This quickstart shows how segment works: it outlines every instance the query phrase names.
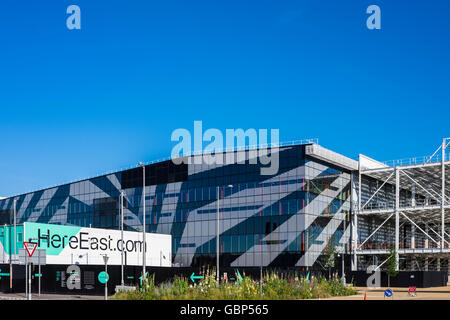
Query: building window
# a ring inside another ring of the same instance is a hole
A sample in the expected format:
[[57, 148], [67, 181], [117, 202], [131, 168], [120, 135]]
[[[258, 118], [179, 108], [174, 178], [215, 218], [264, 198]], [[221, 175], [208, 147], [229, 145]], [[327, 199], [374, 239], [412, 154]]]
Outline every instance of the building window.
[[104, 228], [114, 229], [118, 228], [119, 224], [119, 197], [108, 197], [106, 198], [94, 199], [93, 204], [93, 227], [97, 227]]

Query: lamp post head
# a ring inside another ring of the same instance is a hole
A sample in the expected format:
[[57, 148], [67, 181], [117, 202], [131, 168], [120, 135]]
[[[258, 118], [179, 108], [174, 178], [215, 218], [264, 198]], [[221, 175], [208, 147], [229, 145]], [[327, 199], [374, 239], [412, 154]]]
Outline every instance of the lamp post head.
[[144, 166], [143, 162], [139, 162], [138, 165], [142, 167]]

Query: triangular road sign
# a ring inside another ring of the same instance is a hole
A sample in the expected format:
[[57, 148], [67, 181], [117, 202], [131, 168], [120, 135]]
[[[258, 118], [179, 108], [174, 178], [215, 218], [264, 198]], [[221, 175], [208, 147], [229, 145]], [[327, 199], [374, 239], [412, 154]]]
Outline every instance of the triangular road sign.
[[25, 242], [23, 243], [26, 250], [30, 258], [31, 256], [32, 258], [34, 251], [35, 253], [36, 246], [37, 248], [37, 243], [27, 242]]

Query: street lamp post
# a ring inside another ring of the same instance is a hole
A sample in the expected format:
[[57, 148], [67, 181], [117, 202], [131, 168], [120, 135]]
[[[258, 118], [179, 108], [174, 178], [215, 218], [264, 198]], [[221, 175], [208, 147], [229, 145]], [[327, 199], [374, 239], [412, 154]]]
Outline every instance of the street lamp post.
[[[346, 249], [346, 243], [345, 241], [342, 256], [342, 281], [344, 285], [346, 284], [345, 273], [345, 266], [344, 268]], [[345, 214], [344, 219], [344, 224], [343, 235], [344, 235], [346, 228], [346, 221], [347, 217]]]
[[14, 255], [16, 255], [16, 205], [17, 201], [15, 198], [13, 201], [13, 214], [14, 232], [14, 241], [13, 239], [14, 245], [14, 251], [12, 255], [11, 253], [10, 260], [10, 291], [12, 291], [13, 277], [13, 269], [12, 260], [14, 259]]
[[145, 165], [141, 162], [139, 162], [139, 167], [140, 165], [143, 169], [143, 196], [142, 194], [143, 200], [143, 279], [145, 279], [146, 269], [146, 240], [145, 236], [146, 230], [146, 208], [145, 189]]
[[123, 231], [124, 216], [123, 215], [123, 209], [124, 195], [123, 191], [121, 191], [120, 197], [120, 201], [121, 225], [121, 269], [121, 282], [122, 288], [124, 285], [124, 252]]
[[[220, 243], [219, 245], [220, 227], [219, 223], [220, 215], [219, 217], [220, 207], [220, 186], [217, 186], [217, 215], [216, 220], [217, 224], [216, 229], [216, 262], [217, 276], [216, 276], [218, 285], [220, 282], [219, 262], [219, 253], [220, 255], [219, 249]], [[232, 185], [228, 185], [229, 188], [233, 187]]]
[[262, 258], [261, 258], [260, 273], [260, 297], [262, 300]]

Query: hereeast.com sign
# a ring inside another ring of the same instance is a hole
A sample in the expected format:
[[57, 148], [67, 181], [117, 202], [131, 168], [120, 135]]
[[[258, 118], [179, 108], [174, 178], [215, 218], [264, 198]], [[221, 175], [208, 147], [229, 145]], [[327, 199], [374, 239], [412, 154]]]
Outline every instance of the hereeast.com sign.
[[[141, 232], [123, 231], [123, 241], [121, 235], [121, 231], [105, 229], [35, 223], [26, 222], [24, 225], [24, 239], [36, 239], [37, 248], [47, 250], [47, 264], [75, 264], [104, 265], [103, 255], [107, 254], [110, 258], [107, 264], [114, 265], [120, 265], [121, 261], [121, 252], [124, 251], [124, 263], [127, 265], [142, 265], [143, 255], [143, 241]], [[149, 266], [171, 266], [171, 236], [162, 234], [146, 233], [146, 264]]]

